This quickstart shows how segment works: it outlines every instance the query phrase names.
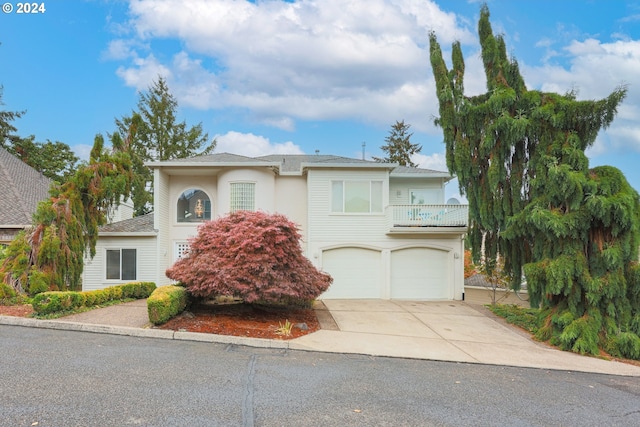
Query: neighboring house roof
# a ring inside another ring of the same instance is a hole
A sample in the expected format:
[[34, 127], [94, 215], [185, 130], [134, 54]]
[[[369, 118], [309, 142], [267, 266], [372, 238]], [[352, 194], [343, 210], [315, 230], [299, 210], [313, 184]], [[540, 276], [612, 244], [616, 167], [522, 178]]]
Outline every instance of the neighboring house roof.
[[52, 181], [10, 153], [0, 146], [0, 228], [22, 228], [32, 224], [32, 216], [36, 209], [39, 202], [49, 198], [49, 188]]
[[109, 236], [116, 235], [120, 236], [124, 235], [129, 236], [133, 236], [156, 235], [158, 231], [154, 229], [154, 217], [153, 212], [145, 215], [139, 216], [105, 225], [99, 228], [99, 236]]
[[486, 287], [488, 288], [492, 286], [485, 275], [483, 274], [477, 273], [465, 279], [464, 280], [464, 285], [467, 286], [473, 286]]
[[146, 163], [148, 167], [195, 166], [257, 166], [277, 168], [278, 172], [283, 175], [301, 175], [306, 168], [332, 167], [337, 168], [382, 168], [391, 170], [391, 176], [401, 178], [428, 177], [441, 178], [448, 180], [452, 178], [447, 172], [441, 172], [428, 169], [415, 168], [400, 166], [394, 163], [377, 162], [332, 155], [306, 155], [278, 154], [262, 156], [256, 158], [226, 153], [213, 154], [173, 160]]

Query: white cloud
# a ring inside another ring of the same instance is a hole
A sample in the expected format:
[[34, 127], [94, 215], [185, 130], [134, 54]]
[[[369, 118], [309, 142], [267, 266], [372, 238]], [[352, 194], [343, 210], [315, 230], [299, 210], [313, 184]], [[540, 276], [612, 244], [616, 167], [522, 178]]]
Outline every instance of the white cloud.
[[186, 2], [175, 0], [131, 0], [129, 9], [131, 34], [135, 34], [135, 42], [147, 46], [153, 46], [156, 39], [178, 40], [183, 50], [173, 56], [173, 62], [160, 61], [152, 54], [141, 54], [139, 59], [130, 49], [134, 42], [113, 41], [107, 52], [113, 58], [131, 58], [118, 69], [118, 75], [130, 86], [143, 91], [159, 74], [172, 76], [169, 83], [180, 104], [203, 109], [241, 108], [264, 124], [290, 130], [294, 128], [296, 120], [354, 119], [381, 124], [403, 117], [412, 122], [417, 130], [433, 131], [431, 118], [437, 110], [437, 101], [429, 85], [428, 33], [435, 30], [442, 45], [449, 46], [456, 38], [466, 43], [475, 40], [467, 22], [462, 22], [455, 14], [443, 12], [434, 2], [421, 0], [372, 0], [365, 2], [346, 2], [342, 0], [304, 1], [289, 2], [279, 1], [252, 2], [224, 0], [211, 1], [197, 0]]
[[137, 58], [138, 56], [137, 50], [141, 49], [148, 50], [149, 46], [136, 40], [126, 39], [117, 39], [110, 41], [107, 48], [101, 55], [103, 59], [110, 60], [123, 60], [131, 58]]
[[127, 68], [122, 66], [117, 69], [116, 74], [125, 81], [127, 85], [135, 88], [140, 91], [147, 90], [158, 77], [159, 76], [169, 79], [172, 74], [170, 69], [159, 62], [152, 53], [145, 58], [135, 58], [133, 61], [134, 67]]
[[[284, 130], [295, 130], [297, 120], [356, 120], [384, 127], [394, 120], [405, 119], [416, 131], [437, 135], [442, 131], [433, 127], [433, 117], [438, 116], [438, 104], [428, 58], [428, 33], [434, 30], [449, 63], [451, 41], [460, 40], [465, 51], [465, 93], [471, 96], [486, 92], [486, 85], [474, 23], [442, 10], [435, 2], [426, 0], [370, 0], [366, 2], [335, 0], [264, 1], [258, 2], [224, 0], [130, 0], [128, 25], [109, 45], [104, 55], [123, 62], [116, 72], [129, 86], [144, 91], [159, 74], [165, 76], [180, 105], [202, 109], [228, 109], [245, 114], [253, 121]], [[543, 65], [535, 66], [518, 59], [529, 88], [562, 93], [576, 88], [580, 99], [604, 98], [619, 85], [636, 81], [640, 63], [640, 41], [626, 39], [604, 42], [593, 37], [579, 40], [583, 33], [572, 27], [557, 28], [558, 38], [542, 37], [536, 46], [548, 49]], [[599, 139], [591, 151], [640, 147], [635, 122], [636, 115], [624, 113], [626, 108], [640, 106], [640, 89], [630, 85], [627, 98], [609, 132], [619, 138], [614, 148], [608, 138]], [[179, 42], [179, 50], [162, 54], [153, 50], [157, 41]], [[495, 33], [503, 32], [497, 22]], [[561, 48], [562, 40], [571, 40]]]
[[443, 172], [447, 172], [448, 170], [446, 163], [446, 158], [444, 153], [435, 153], [431, 155], [424, 155], [419, 153], [415, 154], [411, 157], [412, 162], [420, 168], [429, 169]]
[[220, 153], [224, 152], [246, 156], [250, 157], [254, 157], [272, 154], [304, 154], [300, 147], [290, 141], [282, 143], [272, 143], [268, 138], [250, 133], [242, 133], [231, 131], [222, 135], [216, 135], [217, 144], [215, 151]]
[[[567, 68], [557, 65], [546, 64], [539, 67], [525, 67], [526, 81], [530, 88], [559, 93], [565, 93], [570, 90], [575, 90], [580, 100], [599, 99], [604, 98], [620, 86], [637, 80], [638, 70], [640, 70], [640, 41], [622, 40], [607, 43], [591, 38], [581, 42], [574, 40], [563, 49], [569, 60]], [[640, 111], [640, 88], [635, 85], [629, 85], [627, 96], [618, 109], [619, 113], [608, 130], [601, 132], [593, 146], [588, 151], [588, 156], [595, 156], [613, 151], [621, 151], [628, 149], [640, 153], [640, 127], [637, 123], [637, 118]]]
[[93, 147], [92, 145], [84, 144], [75, 144], [72, 148], [73, 152], [79, 157], [81, 161], [88, 161], [90, 156], [91, 151]]

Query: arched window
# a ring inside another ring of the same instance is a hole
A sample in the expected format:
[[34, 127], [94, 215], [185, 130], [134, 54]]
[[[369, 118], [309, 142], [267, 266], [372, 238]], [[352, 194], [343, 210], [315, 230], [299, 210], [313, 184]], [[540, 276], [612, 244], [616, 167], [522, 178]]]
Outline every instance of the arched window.
[[197, 189], [188, 189], [182, 193], [177, 203], [177, 222], [200, 222], [211, 219], [211, 201], [204, 191]]

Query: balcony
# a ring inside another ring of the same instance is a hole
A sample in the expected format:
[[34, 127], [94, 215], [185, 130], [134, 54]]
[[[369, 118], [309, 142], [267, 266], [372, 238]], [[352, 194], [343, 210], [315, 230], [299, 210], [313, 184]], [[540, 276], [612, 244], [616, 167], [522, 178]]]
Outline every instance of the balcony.
[[387, 207], [386, 212], [388, 223], [389, 233], [424, 233], [457, 234], [466, 232], [468, 221], [468, 205], [391, 205]]

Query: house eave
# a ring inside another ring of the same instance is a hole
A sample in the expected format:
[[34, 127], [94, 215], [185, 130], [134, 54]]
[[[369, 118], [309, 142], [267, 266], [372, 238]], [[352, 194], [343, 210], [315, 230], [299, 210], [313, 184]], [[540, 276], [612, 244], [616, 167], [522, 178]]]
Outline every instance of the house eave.
[[154, 237], [158, 235], [158, 231], [151, 232], [98, 232], [99, 237]]
[[373, 162], [367, 163], [334, 163], [312, 162], [301, 162], [301, 169], [314, 168], [329, 168], [352, 169], [382, 169], [393, 170], [399, 165], [395, 163], [377, 163]]
[[454, 177], [448, 174], [444, 173], [439, 173], [394, 173], [390, 174], [390, 179], [401, 178], [405, 178], [409, 179], [414, 178], [436, 178], [443, 179], [446, 183], [454, 178]]
[[264, 161], [258, 162], [189, 162], [167, 161], [163, 161], [161, 162], [145, 162], [144, 165], [152, 169], [157, 168], [170, 167], [174, 168], [178, 167], [183, 168], [202, 168], [235, 167], [235, 168], [242, 167], [280, 167], [280, 162], [268, 162]]

